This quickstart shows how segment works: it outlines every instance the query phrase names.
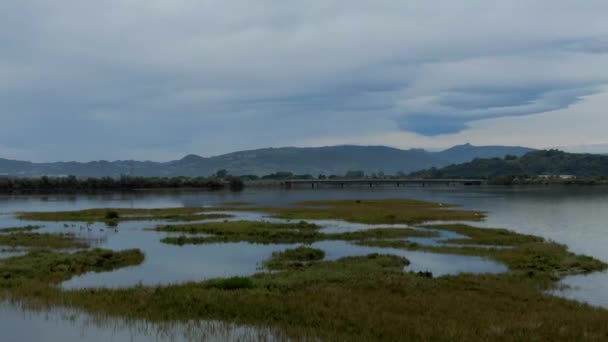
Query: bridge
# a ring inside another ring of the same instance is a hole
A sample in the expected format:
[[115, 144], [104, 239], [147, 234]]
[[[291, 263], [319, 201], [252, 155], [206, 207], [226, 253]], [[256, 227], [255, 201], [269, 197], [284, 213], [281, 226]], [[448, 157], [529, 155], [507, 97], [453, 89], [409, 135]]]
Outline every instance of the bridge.
[[390, 179], [372, 179], [364, 178], [362, 179], [301, 179], [285, 180], [283, 183], [285, 187], [289, 189], [297, 185], [306, 185], [312, 188], [317, 188], [321, 185], [330, 185], [343, 188], [348, 185], [368, 185], [370, 188], [375, 186], [384, 185], [394, 185], [397, 187], [415, 184], [425, 187], [428, 185], [443, 185], [447, 186], [456, 185], [463, 185], [467, 186], [476, 185], [478, 186], [486, 183], [486, 181], [482, 179], [424, 179], [418, 178], [414, 179], [410, 178]]

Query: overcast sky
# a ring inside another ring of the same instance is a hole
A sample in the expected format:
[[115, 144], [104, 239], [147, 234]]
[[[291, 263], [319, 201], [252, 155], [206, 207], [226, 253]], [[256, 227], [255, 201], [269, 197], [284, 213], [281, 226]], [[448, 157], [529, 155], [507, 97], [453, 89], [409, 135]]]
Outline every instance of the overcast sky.
[[2, 0], [0, 4], [0, 157], [41, 161], [109, 159], [173, 160], [189, 153], [207, 156], [244, 149], [286, 146], [318, 146], [338, 144], [381, 144], [403, 148], [418, 147], [436, 149], [468, 142], [478, 145], [501, 144], [546, 147], [566, 146], [574, 150], [593, 151], [608, 147], [608, 0], [463, 1], [315, 0], [103, 0]]

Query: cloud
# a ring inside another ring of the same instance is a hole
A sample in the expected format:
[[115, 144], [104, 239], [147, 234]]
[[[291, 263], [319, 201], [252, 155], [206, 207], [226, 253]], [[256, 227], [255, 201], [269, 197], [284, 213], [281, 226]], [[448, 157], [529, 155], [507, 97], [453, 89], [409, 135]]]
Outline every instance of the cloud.
[[426, 1], [363, 1], [313, 0], [302, 3], [269, 0], [257, 1], [134, 1], [110, 0], [99, 3], [71, 0], [56, 2], [24, 0], [0, 2], [0, 120], [0, 145], [22, 152], [24, 158], [52, 160], [63, 159], [125, 158], [142, 154], [152, 159], [188, 153], [213, 154], [237, 149], [293, 144], [314, 139], [321, 141], [402, 131], [412, 143], [460, 135], [481, 120], [528, 116], [573, 107], [584, 97], [598, 93], [608, 81], [608, 25], [605, 19], [608, 3], [598, 0], [575, 3], [566, 0], [514, 1]]

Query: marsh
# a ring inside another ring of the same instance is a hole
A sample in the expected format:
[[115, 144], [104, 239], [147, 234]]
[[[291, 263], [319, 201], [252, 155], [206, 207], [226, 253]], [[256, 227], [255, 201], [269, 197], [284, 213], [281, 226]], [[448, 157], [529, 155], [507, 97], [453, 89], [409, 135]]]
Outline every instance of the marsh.
[[[477, 324], [467, 324], [457, 319], [464, 309], [452, 309], [467, 301], [469, 316], [497, 305], [510, 312], [516, 312], [524, 302], [533, 300], [544, 315], [536, 318], [545, 325], [517, 337], [574, 337], [593, 332], [600, 334], [599, 322], [606, 319], [606, 312], [553, 296], [560, 295], [583, 300], [597, 306], [605, 305], [605, 291], [601, 287], [603, 262], [608, 259], [594, 244], [603, 237], [597, 209], [608, 202], [608, 196], [601, 191], [577, 191], [558, 189], [499, 189], [486, 187], [475, 189], [453, 188], [415, 189], [251, 191], [240, 193], [199, 193], [89, 196], [7, 197], [0, 198], [0, 227], [13, 228], [5, 233], [31, 238], [36, 234], [53, 234], [70, 243], [86, 241], [86, 250], [99, 248], [115, 252], [137, 249], [143, 253], [143, 260], [134, 259], [116, 268], [71, 274], [49, 289], [35, 295], [24, 290], [8, 296], [14, 303], [3, 308], [13, 317], [24, 310], [30, 318], [2, 327], [23, 335], [29, 324], [51, 331], [75, 329], [74, 320], [85, 334], [68, 340], [88, 340], [106, 329], [98, 317], [121, 322], [122, 332], [144, 340], [155, 339], [158, 331], [170, 321], [175, 328], [187, 321], [223, 323], [222, 331], [243, 332], [253, 340], [263, 332], [268, 336], [319, 337], [327, 339], [396, 337], [406, 329], [416, 336], [434, 337], [431, 316], [441, 317], [451, 327], [450, 336], [464, 338], [496, 337], [489, 328], [498, 324], [480, 316]], [[37, 318], [37, 310], [75, 310], [77, 317], [97, 317], [85, 320], [55, 319], [52, 324], [63, 329], [51, 329]], [[442, 207], [437, 223], [429, 216], [420, 218], [425, 208], [417, 208], [416, 215], [407, 215], [413, 203], [396, 199], [429, 200]], [[352, 312], [340, 319], [329, 318], [354, 305], [372, 308], [386, 323], [365, 316], [365, 312]], [[55, 257], [84, 248], [81, 244], [46, 252]], [[106, 212], [117, 209], [116, 227], [108, 230]], [[306, 260], [275, 259], [282, 256], [298, 255], [300, 250], [314, 256]], [[513, 322], [502, 330], [521, 328], [523, 319], [498, 315]], [[340, 203], [356, 206], [372, 206], [367, 215], [365, 210], [340, 210]], [[197, 310], [182, 307], [182, 298], [197, 298]], [[39, 217], [17, 218], [20, 212], [55, 212]], [[576, 279], [578, 288], [555, 289], [561, 283]], [[176, 329], [170, 339], [197, 339]], [[557, 323], [571, 326], [567, 331], [550, 332], [550, 327]], [[574, 312], [587, 323], [579, 326], [565, 312]], [[565, 244], [574, 252], [592, 257], [576, 256], [549, 239]], [[397, 316], [388, 314], [407, 306], [411, 312]], [[253, 313], [242, 309], [246, 302], [260, 309]], [[100, 208], [98, 217], [78, 210]], [[199, 239], [195, 243], [167, 243], [179, 239]], [[353, 320], [370, 324], [356, 328], [346, 324]], [[343, 200], [339, 202], [303, 203], [322, 199]], [[580, 241], [579, 236], [595, 234], [594, 240]], [[75, 212], [70, 220], [58, 213], [63, 211]], [[179, 208], [183, 209], [141, 211], [147, 208]], [[421, 318], [413, 322], [402, 321], [411, 315]], [[390, 303], [379, 299], [392, 292]], [[149, 324], [145, 333], [134, 327]], [[2, 256], [5, 265], [13, 254]], [[140, 311], [139, 305], [147, 305], [145, 314]], [[279, 309], [278, 301], [291, 310]], [[467, 221], [464, 226], [450, 221]], [[29, 258], [22, 252], [15, 257]], [[141, 322], [130, 327], [126, 322]], [[480, 227], [509, 229], [476, 229]]]

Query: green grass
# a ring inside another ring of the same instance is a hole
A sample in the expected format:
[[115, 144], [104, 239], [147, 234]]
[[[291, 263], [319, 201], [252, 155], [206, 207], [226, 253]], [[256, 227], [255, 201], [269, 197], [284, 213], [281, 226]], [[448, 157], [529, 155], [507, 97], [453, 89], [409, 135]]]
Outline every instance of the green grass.
[[[167, 237], [161, 240], [165, 243], [181, 245], [188, 244], [200, 244], [224, 242], [246, 242], [267, 244], [272, 243], [308, 243], [327, 240], [354, 240], [388, 238], [423, 237], [435, 236], [435, 232], [427, 231], [428, 232], [407, 228], [380, 228], [354, 232], [325, 234], [319, 231], [319, 226], [302, 221], [295, 223], [278, 223], [255, 221], [228, 221], [222, 222], [157, 226], [156, 231], [190, 234], [177, 237]], [[196, 236], [196, 234], [207, 234], [210, 236]]]
[[453, 239], [446, 241], [447, 243], [482, 245], [505, 246], [510, 246], [519, 245], [525, 243], [531, 243], [544, 242], [544, 239], [540, 237], [531, 235], [521, 234], [506, 229], [488, 228], [483, 228], [473, 227], [469, 225], [461, 224], [436, 224], [424, 226], [427, 228], [442, 230], [447, 230], [467, 236], [469, 238], [461, 239]]
[[312, 241], [318, 233], [319, 227], [315, 225], [304, 222], [294, 223], [276, 223], [252, 221], [229, 221], [227, 222], [220, 222], [197, 224], [173, 225], [169, 225], [158, 227], [155, 230], [167, 232], [178, 232], [190, 234], [211, 234], [211, 236], [194, 236], [168, 237], [161, 240], [166, 243], [182, 245], [185, 244], [196, 244], [226, 242], [235, 242], [244, 241], [260, 243], [286, 243], [304, 241]]
[[0, 245], [14, 247], [18, 247], [51, 248], [61, 249], [68, 248], [81, 248], [88, 247], [88, 243], [85, 241], [77, 238], [72, 234], [68, 234], [64, 233], [60, 234], [40, 233], [14, 233], [10, 234], [0, 234]]
[[461, 210], [449, 205], [422, 201], [401, 199], [388, 199], [386, 200], [351, 200], [329, 201], [310, 201], [302, 202], [296, 207], [268, 207], [244, 206], [252, 204], [248, 202], [226, 202], [222, 207], [210, 208], [177, 208], [143, 209], [121, 208], [90, 209], [78, 211], [40, 212], [25, 212], [18, 215], [20, 219], [37, 221], [76, 222], [115, 222], [131, 220], [166, 220], [189, 221], [216, 218], [224, 218], [230, 215], [218, 214], [203, 214], [209, 211], [258, 211], [272, 213], [277, 217], [296, 220], [305, 219], [334, 219], [360, 223], [375, 224], [390, 224], [403, 223], [412, 224], [433, 221], [461, 220], [476, 221], [482, 220], [484, 216], [483, 212]]
[[211, 280], [204, 283], [203, 287], [209, 289], [232, 290], [245, 289], [249, 289], [254, 287], [253, 281], [248, 277], [231, 277], [233, 278], [217, 279]]
[[[357, 242], [358, 244], [377, 247], [396, 248], [442, 253], [482, 256], [507, 264], [512, 273], [518, 273], [527, 276], [548, 275], [555, 279], [571, 274], [583, 274], [605, 269], [608, 265], [598, 260], [587, 256], [577, 255], [569, 251], [567, 246], [548, 241], [542, 238], [530, 235], [520, 234], [503, 229], [481, 228], [458, 224], [451, 225], [432, 225], [427, 227], [432, 229], [447, 230], [466, 235], [470, 239], [456, 239], [445, 241], [462, 246], [424, 246], [406, 241], [388, 240], [364, 240]], [[503, 248], [482, 248], [474, 245], [498, 246]]]
[[0, 233], [8, 233], [25, 232], [29, 232], [37, 230], [42, 228], [42, 226], [34, 225], [27, 225], [29, 226], [18, 227], [0, 228]]
[[[0, 294], [36, 306], [67, 306], [82, 309], [93, 314], [159, 321], [220, 320], [255, 326], [278, 328], [290, 338], [336, 341], [405, 340], [452, 341], [555, 341], [606, 340], [608, 336], [608, 311], [545, 294], [564, 276], [605, 270], [607, 264], [592, 258], [571, 253], [566, 247], [534, 236], [519, 234], [502, 229], [478, 228], [466, 225], [434, 225], [429, 228], [457, 232], [471, 238], [449, 241], [460, 246], [420, 246], [400, 238], [426, 233], [391, 228], [360, 232], [321, 235], [318, 227], [304, 223], [278, 224], [242, 221], [166, 226], [159, 230], [185, 233], [183, 239], [214, 239], [218, 241], [238, 241], [263, 242], [342, 239], [363, 244], [445, 253], [483, 256], [505, 263], [510, 270], [503, 274], [466, 274], [433, 278], [402, 271], [410, 263], [402, 257], [375, 254], [324, 262], [322, 252], [306, 246], [273, 254], [265, 264], [278, 272], [263, 272], [247, 277], [237, 277], [156, 287], [138, 286], [122, 289], [98, 289], [64, 290], [54, 285], [82, 272], [107, 270], [141, 262], [143, 255], [137, 251], [116, 252], [95, 250], [69, 254], [52, 251], [41, 251], [0, 261]], [[447, 206], [414, 201], [370, 201], [306, 202], [307, 207], [287, 208], [269, 208], [268, 212], [294, 219], [326, 218], [368, 223], [418, 223], [429, 220], [482, 219], [482, 213], [455, 210]], [[476, 245], [499, 246], [507, 248], [480, 248]], [[297, 262], [307, 267], [292, 267]]]
[[305, 246], [301, 246], [294, 249], [289, 249], [282, 252], [274, 252], [269, 260], [264, 263], [265, 267], [270, 270], [280, 270], [292, 267], [302, 267], [321, 260], [325, 257], [325, 251]]
[[140, 250], [129, 250], [118, 252], [100, 249], [91, 249], [93, 250], [80, 251], [72, 253], [43, 250], [32, 251], [26, 255], [14, 257], [0, 261], [0, 288], [15, 287], [27, 292], [27, 288], [32, 285], [36, 290], [40, 290], [40, 284], [53, 285], [69, 279], [74, 276], [90, 272], [110, 271], [116, 268], [142, 263], [144, 256]]
[[78, 211], [42, 212], [27, 212], [18, 214], [18, 218], [25, 220], [42, 221], [67, 222], [107, 222], [136, 221], [157, 220], [180, 221], [192, 221], [210, 219], [228, 218], [232, 216], [225, 214], [204, 214], [205, 208], [173, 208], [151, 209], [111, 208], [104, 209], [90, 209]]
[[152, 321], [221, 320], [254, 325], [279, 327], [289, 336], [297, 339], [346, 340], [446, 340], [478, 341], [497, 340], [517, 341], [526, 340], [604, 340], [608, 333], [608, 311], [594, 308], [543, 294], [542, 290], [551, 286], [548, 278], [527, 278], [515, 274], [495, 275], [462, 275], [433, 279], [402, 272], [408, 261], [395, 256], [369, 255], [371, 256], [346, 258], [331, 262], [317, 262], [306, 268], [268, 274], [157, 287], [138, 286], [126, 289], [95, 289], [25, 293], [29, 299], [45, 303], [65, 303], [97, 314], [148, 319]]
[[270, 207], [266, 208], [262, 207], [255, 209], [263, 211], [274, 213], [276, 217], [288, 219], [332, 219], [343, 220], [351, 222], [371, 224], [394, 224], [398, 223], [415, 224], [430, 221], [449, 221], [456, 220], [479, 221], [485, 217], [482, 212], [460, 210], [450, 205], [413, 200], [399, 199], [388, 199], [384, 200], [354, 200], [310, 201], [300, 202], [298, 207], [284, 207], [276, 208]]
[[223, 203], [223, 206], [247, 206], [256, 204], [254, 202], [240, 201], [229, 201]]

